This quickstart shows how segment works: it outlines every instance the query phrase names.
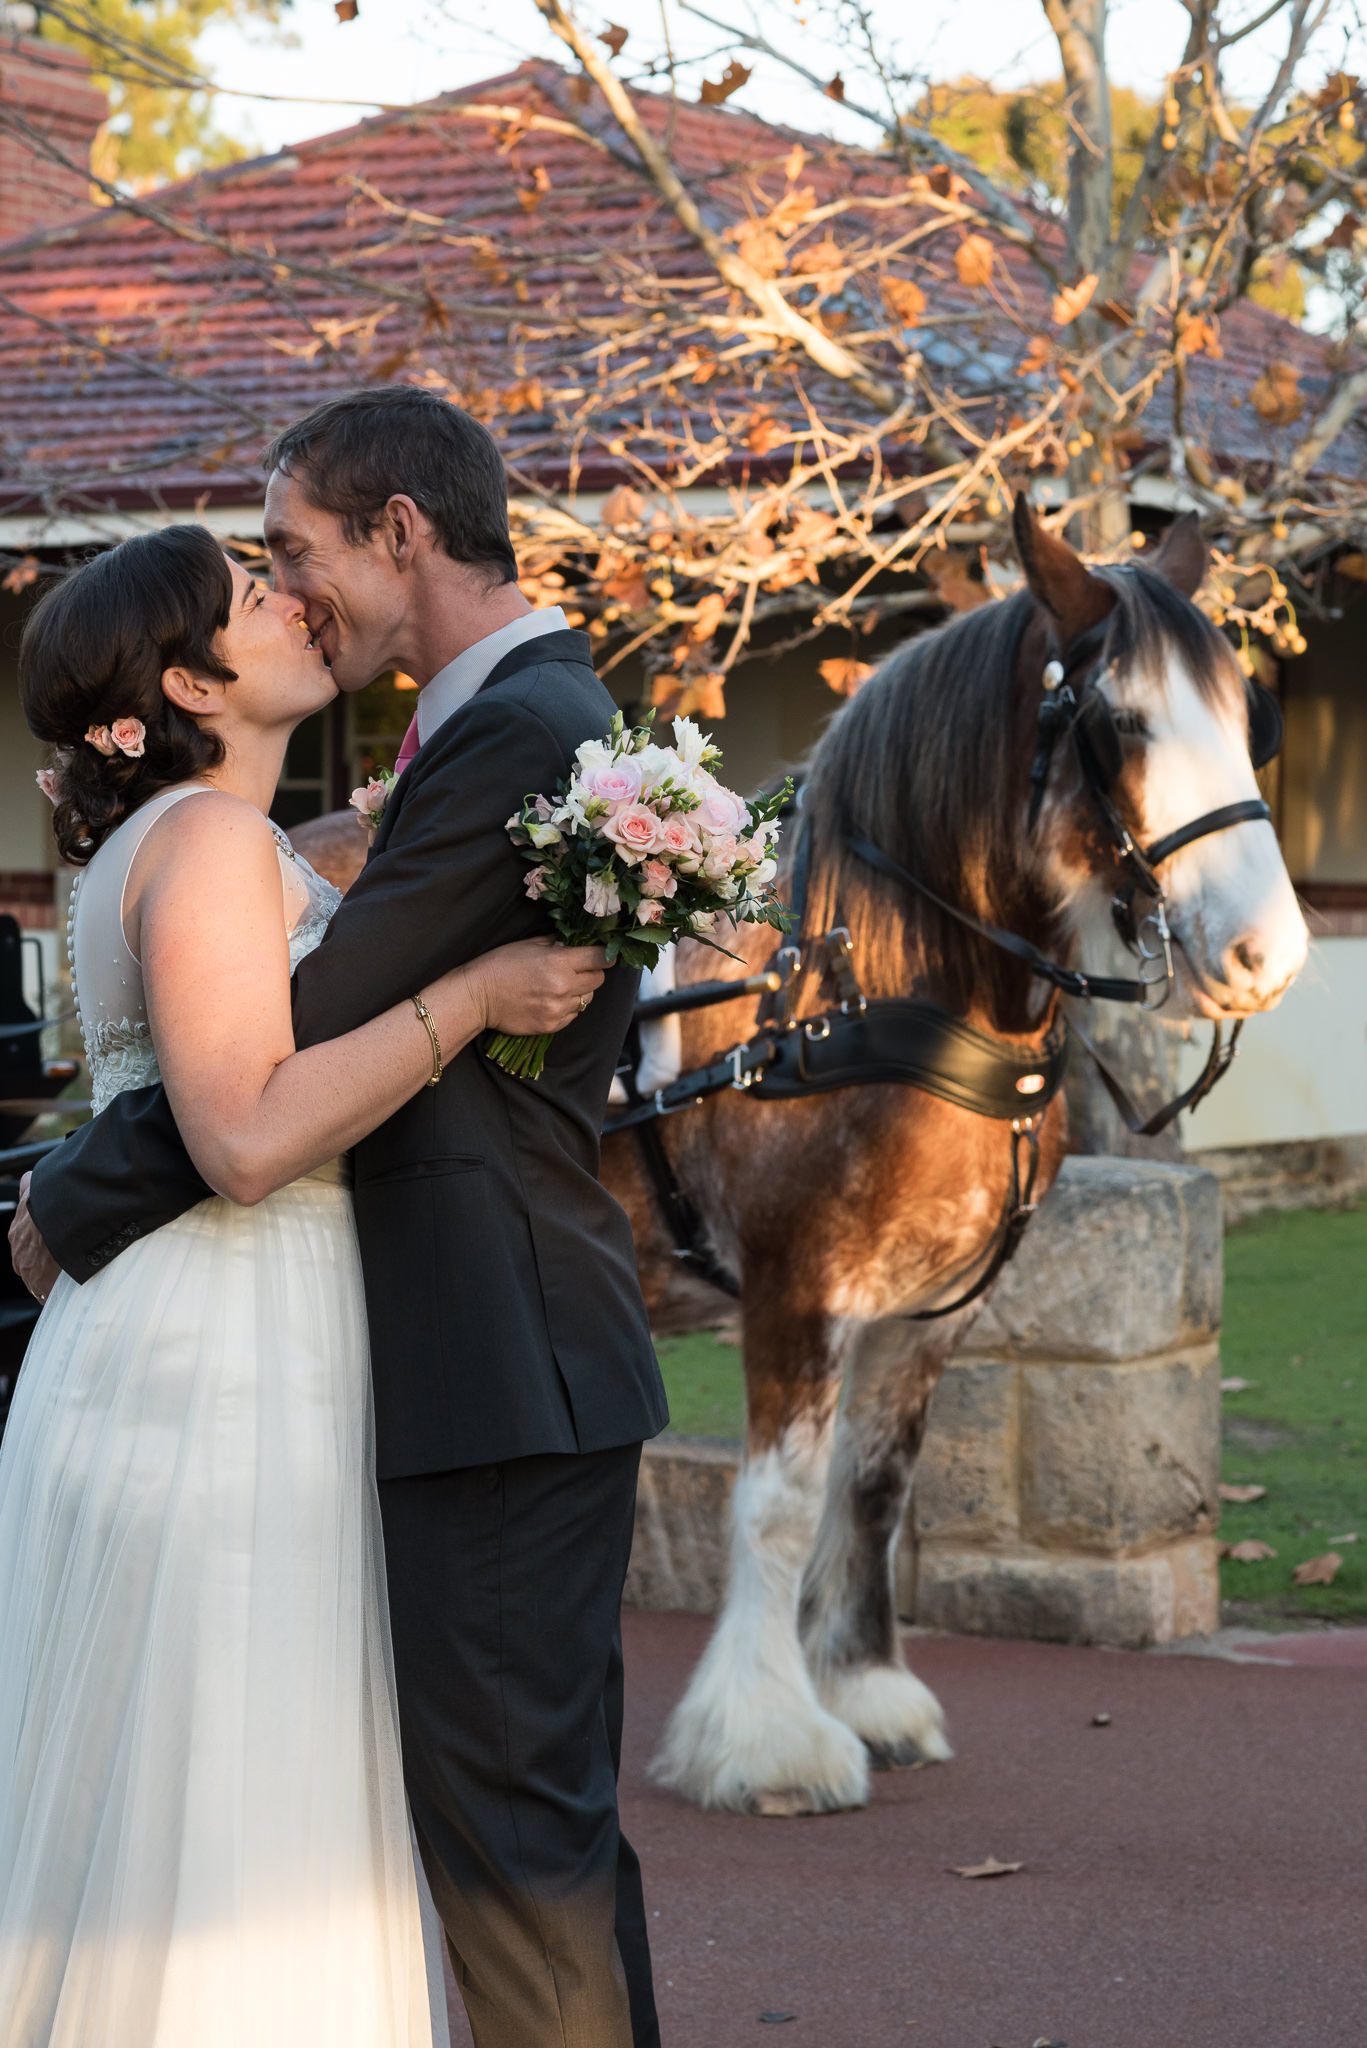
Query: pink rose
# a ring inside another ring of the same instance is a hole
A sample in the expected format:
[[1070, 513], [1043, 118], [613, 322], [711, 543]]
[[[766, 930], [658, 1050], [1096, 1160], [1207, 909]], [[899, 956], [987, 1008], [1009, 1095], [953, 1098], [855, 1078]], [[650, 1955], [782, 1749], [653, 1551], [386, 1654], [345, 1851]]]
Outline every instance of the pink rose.
[[661, 826], [662, 849], [674, 855], [694, 855], [701, 850], [701, 841], [696, 827], [688, 815], [680, 813], [667, 817]]
[[638, 925], [653, 925], [662, 923], [664, 915], [662, 904], [654, 900], [646, 900], [639, 903], [636, 915]]
[[697, 816], [705, 827], [737, 836], [749, 826], [749, 808], [737, 795], [715, 783], [702, 794]]
[[702, 875], [709, 879], [719, 879], [730, 874], [737, 856], [737, 842], [733, 834], [726, 832], [719, 832], [709, 836], [707, 857], [702, 864]]
[[384, 809], [388, 793], [387, 785], [379, 778], [372, 778], [365, 785], [354, 790], [350, 798], [350, 806], [365, 819], [381, 813]]
[[532, 869], [525, 878], [525, 892], [528, 898], [534, 901], [540, 900], [545, 892], [545, 887], [552, 871], [544, 865]]
[[142, 758], [145, 754], [145, 728], [143, 722], [136, 718], [122, 718], [114, 722], [110, 729], [110, 737], [115, 747], [128, 758]]
[[587, 777], [587, 788], [590, 796], [613, 804], [634, 804], [640, 794], [642, 782], [641, 769], [632, 759], [626, 758], [598, 768]]
[[645, 805], [631, 803], [622, 805], [602, 826], [603, 834], [618, 846], [629, 864], [634, 865], [660, 850], [664, 843], [659, 820]]
[[112, 738], [109, 728], [104, 726], [99, 727], [91, 726], [85, 735], [85, 741], [105, 757], [111, 757], [118, 751]]
[[668, 866], [658, 859], [649, 859], [642, 866], [640, 876], [641, 893], [648, 898], [669, 898], [674, 896], [677, 890], [677, 879]]
[[55, 769], [46, 768], [36, 771], [36, 784], [49, 802], [55, 805], [58, 800], [58, 793]]

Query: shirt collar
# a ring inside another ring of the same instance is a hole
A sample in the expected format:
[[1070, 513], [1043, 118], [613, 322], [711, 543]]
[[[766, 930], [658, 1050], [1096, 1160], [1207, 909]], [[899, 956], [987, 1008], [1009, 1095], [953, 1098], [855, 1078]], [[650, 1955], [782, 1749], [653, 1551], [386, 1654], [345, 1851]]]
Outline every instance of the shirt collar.
[[446, 720], [478, 692], [503, 657], [521, 644], [548, 633], [567, 630], [567, 622], [562, 608], [556, 606], [531, 612], [478, 640], [435, 674], [419, 695], [417, 710], [419, 744], [425, 744]]

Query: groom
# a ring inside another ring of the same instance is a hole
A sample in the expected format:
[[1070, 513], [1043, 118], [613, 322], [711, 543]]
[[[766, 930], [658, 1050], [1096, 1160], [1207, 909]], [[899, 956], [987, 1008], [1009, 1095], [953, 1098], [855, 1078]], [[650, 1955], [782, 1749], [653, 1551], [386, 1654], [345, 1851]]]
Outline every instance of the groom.
[[[355, 1151], [355, 1212], [367, 1288], [380, 1486], [406, 1778], [418, 1839], [478, 2048], [643, 2048], [658, 2042], [639, 1866], [618, 1825], [616, 1784], [623, 1710], [619, 1604], [629, 1554], [640, 1447], [667, 1419], [625, 1217], [597, 1180], [600, 1123], [635, 996], [635, 976], [613, 973], [583, 1016], [555, 1040], [538, 1085], [508, 1078], [473, 1045]], [[545, 931], [504, 824], [526, 794], [553, 790], [581, 742], [604, 735], [615, 708], [591, 668], [590, 643], [557, 610], [533, 612], [516, 587], [502, 460], [488, 432], [455, 406], [412, 386], [360, 391], [317, 407], [268, 449], [265, 531], [278, 587], [297, 597], [344, 693], [393, 668], [418, 680], [418, 750], [392, 794], [366, 868], [294, 984], [295, 1039], [300, 1047], [343, 1034], [490, 947]], [[125, 1093], [35, 1170], [15, 1258], [40, 1293], [42, 1247], [78, 1282], [210, 1193], [191, 1165], [160, 1087]]]

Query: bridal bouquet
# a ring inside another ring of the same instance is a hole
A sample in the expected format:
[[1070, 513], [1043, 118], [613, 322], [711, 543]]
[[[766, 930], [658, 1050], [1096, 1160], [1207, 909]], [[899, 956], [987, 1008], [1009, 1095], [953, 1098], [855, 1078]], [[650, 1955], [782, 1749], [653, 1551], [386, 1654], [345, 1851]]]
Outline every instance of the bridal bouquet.
[[[560, 937], [569, 946], [603, 945], [609, 966], [652, 967], [665, 946], [690, 935], [716, 945], [711, 935], [720, 918], [787, 929], [787, 915], [772, 893], [778, 815], [792, 787], [746, 801], [723, 786], [711, 771], [720, 765], [720, 752], [689, 718], [674, 719], [672, 746], [656, 740], [652, 720], [628, 730], [618, 712], [606, 738], [579, 747], [572, 776], [552, 795], [529, 795], [506, 829], [531, 866], [525, 885], [528, 896], [545, 904]], [[541, 1073], [551, 1036], [521, 1037], [499, 1033], [490, 1039], [485, 1052], [508, 1072], [532, 1081]]]

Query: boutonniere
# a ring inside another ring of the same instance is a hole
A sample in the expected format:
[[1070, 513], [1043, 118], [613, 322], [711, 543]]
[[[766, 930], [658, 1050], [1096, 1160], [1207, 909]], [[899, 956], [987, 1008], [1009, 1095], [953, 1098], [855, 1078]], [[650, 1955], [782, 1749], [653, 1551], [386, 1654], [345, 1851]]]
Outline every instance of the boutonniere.
[[372, 832], [378, 829], [393, 790], [399, 778], [393, 771], [383, 769], [365, 784], [353, 791], [349, 801], [363, 826]]

